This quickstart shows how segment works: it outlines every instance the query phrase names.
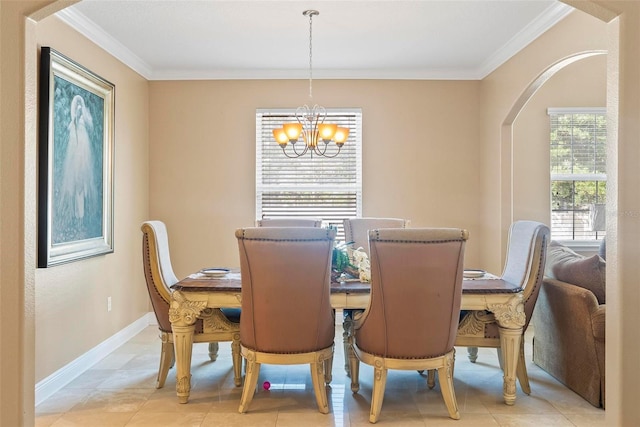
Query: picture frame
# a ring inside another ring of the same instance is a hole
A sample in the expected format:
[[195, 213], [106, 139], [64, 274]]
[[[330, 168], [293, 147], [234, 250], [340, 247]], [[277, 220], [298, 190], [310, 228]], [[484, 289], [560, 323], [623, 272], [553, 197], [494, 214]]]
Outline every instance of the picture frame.
[[39, 81], [38, 218], [38, 268], [44, 268], [113, 252], [113, 189], [115, 85], [51, 48], [42, 46]]

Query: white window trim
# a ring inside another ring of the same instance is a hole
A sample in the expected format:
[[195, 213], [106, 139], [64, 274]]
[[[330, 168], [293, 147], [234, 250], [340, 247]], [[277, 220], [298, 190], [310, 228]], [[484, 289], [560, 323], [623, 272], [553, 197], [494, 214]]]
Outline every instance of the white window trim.
[[551, 107], [547, 109], [547, 115], [560, 114], [606, 114], [606, 107]]
[[[263, 136], [262, 118], [265, 113], [272, 114], [278, 114], [295, 115], [296, 108], [278, 109], [271, 109], [261, 108], [256, 110], [256, 164], [255, 168], [256, 190], [256, 219], [262, 218], [262, 204], [259, 196], [264, 192], [271, 191], [313, 191], [318, 190], [330, 192], [331, 191], [350, 191], [355, 193], [356, 197], [356, 216], [362, 217], [362, 147], [363, 143], [362, 128], [362, 108], [326, 108], [327, 115], [336, 114], [353, 114], [355, 117], [355, 123], [351, 131], [357, 136], [355, 142], [356, 146], [355, 161], [355, 166], [356, 184], [351, 185], [345, 184], [339, 184], [334, 187], [326, 184], [319, 186], [315, 186], [311, 185], [307, 186], [300, 185], [288, 186], [273, 184], [263, 184], [263, 172], [260, 166], [263, 161], [262, 152]], [[272, 143], [276, 144], [274, 139]]]
[[[574, 114], [602, 114], [606, 115], [607, 112], [606, 107], [549, 107], [547, 110], [547, 115]], [[600, 240], [572, 240], [558, 239], [557, 241], [577, 252], [597, 252], [601, 242]], [[550, 176], [550, 181], [566, 180], [579, 181], [583, 180], [596, 181], [607, 181], [607, 174], [556, 174], [552, 173]]]

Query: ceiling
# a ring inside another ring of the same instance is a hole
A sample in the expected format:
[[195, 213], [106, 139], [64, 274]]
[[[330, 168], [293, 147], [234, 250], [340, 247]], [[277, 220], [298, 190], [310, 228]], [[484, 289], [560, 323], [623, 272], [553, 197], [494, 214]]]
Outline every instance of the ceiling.
[[210, 0], [84, 0], [58, 13], [60, 18], [149, 80], [214, 79], [270, 79], [309, 78], [309, 19], [301, 14], [306, 9], [316, 9], [321, 13], [313, 19], [313, 78], [381, 79], [482, 79], [574, 9], [555, 0], [473, 0], [467, 1], [403, 0], [341, 0], [238, 0], [232, 1]]

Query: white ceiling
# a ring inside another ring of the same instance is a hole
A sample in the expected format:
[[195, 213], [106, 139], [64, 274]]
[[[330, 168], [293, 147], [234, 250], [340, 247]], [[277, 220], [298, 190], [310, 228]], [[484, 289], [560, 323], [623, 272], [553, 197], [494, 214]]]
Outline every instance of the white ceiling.
[[573, 8], [554, 0], [445, 1], [427, 0], [341, 0], [237, 0], [233, 1], [211, 0], [85, 0], [58, 13], [59, 17], [149, 80], [186, 79], [309, 78], [309, 19], [301, 14], [306, 9], [316, 9], [321, 13], [313, 19], [313, 78], [481, 79], [571, 12]]

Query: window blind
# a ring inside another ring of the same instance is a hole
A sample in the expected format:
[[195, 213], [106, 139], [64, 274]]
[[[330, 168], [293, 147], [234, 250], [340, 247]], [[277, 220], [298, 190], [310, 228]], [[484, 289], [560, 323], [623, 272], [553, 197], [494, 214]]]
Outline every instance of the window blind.
[[[284, 155], [281, 148], [273, 138], [273, 130], [282, 127], [282, 123], [295, 122], [295, 109], [257, 109], [256, 117], [256, 218], [271, 217], [321, 217], [326, 224], [338, 228], [338, 240], [343, 239], [342, 220], [348, 217], [361, 216], [362, 192], [362, 114], [360, 109], [327, 109], [326, 122], [336, 123], [341, 127], [348, 127], [350, 131], [348, 139], [337, 156], [333, 158], [321, 157], [308, 153], [298, 158], [289, 158]], [[333, 153], [338, 150], [334, 143], [330, 143], [326, 153]], [[305, 143], [301, 139], [297, 144], [301, 146]]]
[[549, 108], [548, 112], [550, 119], [550, 165], [551, 179], [552, 225], [551, 229], [552, 239], [585, 241], [598, 239], [604, 236], [603, 226], [595, 226], [604, 222], [593, 222], [593, 213], [597, 206], [602, 206], [606, 200], [606, 111], [602, 108]]

